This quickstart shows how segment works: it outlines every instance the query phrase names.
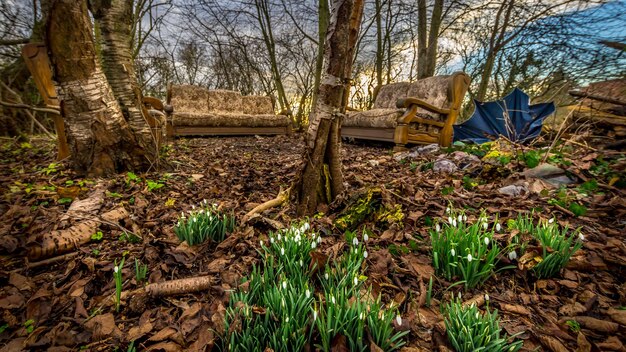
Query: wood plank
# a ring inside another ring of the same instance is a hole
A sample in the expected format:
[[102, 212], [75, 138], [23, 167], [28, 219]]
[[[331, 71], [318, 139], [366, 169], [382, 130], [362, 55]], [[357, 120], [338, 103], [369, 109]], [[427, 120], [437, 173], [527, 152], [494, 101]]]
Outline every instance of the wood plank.
[[341, 127], [341, 136], [349, 138], [375, 140], [393, 142], [395, 129], [387, 128], [388, 129], [380, 128], [367, 128], [355, 127], [352, 126], [348, 127]]
[[230, 135], [265, 135], [288, 134], [290, 129], [287, 126], [279, 127], [210, 127], [200, 126], [196, 127], [192, 126], [173, 126], [173, 134], [176, 136], [207, 136]]

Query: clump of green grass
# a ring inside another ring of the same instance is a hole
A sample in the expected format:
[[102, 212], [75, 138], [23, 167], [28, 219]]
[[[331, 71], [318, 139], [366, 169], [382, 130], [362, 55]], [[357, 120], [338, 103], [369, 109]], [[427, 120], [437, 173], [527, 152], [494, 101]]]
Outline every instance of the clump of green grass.
[[216, 205], [209, 206], [205, 200], [201, 208], [197, 210], [194, 208], [186, 217], [183, 212], [173, 230], [181, 241], [185, 241], [190, 245], [194, 245], [202, 243], [208, 240], [215, 242], [220, 242], [224, 240], [227, 233], [232, 232], [235, 226], [235, 216], [224, 214], [219, 211]]
[[467, 289], [472, 288], [485, 282], [493, 273], [500, 250], [497, 242], [493, 240], [494, 232], [499, 231], [500, 227], [499, 223], [489, 227], [485, 213], [483, 212], [476, 223], [467, 223], [467, 217], [464, 212], [458, 212], [448, 207], [448, 217], [447, 222], [437, 222], [430, 232], [434, 269], [448, 281], [461, 280], [456, 283], [463, 283]]
[[487, 351], [502, 352], [513, 352], [519, 350], [524, 342], [520, 341], [508, 343], [511, 338], [501, 334], [500, 321], [497, 310], [490, 311], [488, 307], [483, 314], [475, 304], [464, 306], [461, 301], [455, 299], [443, 306], [444, 321], [448, 338], [454, 349], [458, 352]]
[[[539, 221], [536, 225], [533, 221], [533, 214], [519, 215], [517, 219], [509, 222], [509, 228], [520, 230], [520, 235], [528, 235], [537, 242], [541, 249], [541, 253], [537, 253], [539, 257], [538, 261], [531, 269], [538, 278], [548, 278], [557, 275], [561, 269], [565, 267], [573, 254], [581, 248], [584, 237], [578, 229], [572, 231], [567, 227], [562, 227], [552, 218], [546, 221]], [[522, 242], [519, 246], [523, 253], [529, 244]]]
[[361, 289], [365, 278], [362, 273], [367, 252], [365, 245], [353, 236], [352, 242], [347, 251], [331, 264], [320, 263], [324, 268], [316, 268], [316, 262], [312, 262], [311, 255], [321, 242], [321, 236], [311, 230], [308, 222], [269, 235], [269, 241], [260, 241], [262, 264], [254, 267], [243, 289], [232, 294], [225, 318], [225, 333], [222, 337], [223, 347], [229, 350], [253, 351], [269, 348], [275, 351], [301, 351], [314, 346], [323, 351], [330, 351], [333, 339], [339, 334], [345, 337], [349, 349], [355, 351], [369, 351], [368, 330], [372, 341], [386, 351], [398, 350], [404, 343], [402, 339], [406, 332], [395, 332], [390, 322], [397, 316], [396, 310], [386, 309], [379, 299], [374, 302], [367, 300]]

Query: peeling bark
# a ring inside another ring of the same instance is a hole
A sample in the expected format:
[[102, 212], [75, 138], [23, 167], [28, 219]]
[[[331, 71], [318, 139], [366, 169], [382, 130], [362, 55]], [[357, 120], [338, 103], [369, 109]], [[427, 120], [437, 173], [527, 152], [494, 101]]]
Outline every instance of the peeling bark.
[[142, 95], [136, 80], [131, 51], [131, 45], [132, 39], [131, 34], [133, 22], [132, 9], [133, 2], [125, 0], [94, 0], [89, 2], [94, 18], [99, 23], [101, 52], [103, 70], [123, 113], [139, 143], [146, 152], [149, 159], [155, 161], [158, 156], [158, 146], [150, 128], [149, 116], [142, 104]]
[[51, 61], [54, 71], [54, 77], [60, 88], [61, 111], [64, 118], [73, 167], [78, 173], [94, 176], [105, 175], [129, 169], [148, 169], [151, 165], [151, 161], [147, 156], [147, 152], [138, 142], [131, 128], [125, 119], [97, 59], [91, 23], [88, 13], [86, 1], [66, 0], [52, 0], [48, 18], [46, 42], [51, 54]]
[[343, 192], [343, 177], [341, 172], [340, 137], [341, 118], [345, 112], [349, 91], [349, 82], [351, 75], [351, 68], [362, 17], [364, 0], [333, 0], [332, 5], [332, 15], [328, 29], [325, 46], [325, 56], [324, 77], [320, 85], [317, 100], [310, 117], [310, 124], [307, 136], [307, 148], [304, 158], [304, 167], [299, 177], [297, 185], [298, 211], [300, 215], [314, 213], [317, 209], [318, 205], [330, 202], [338, 195]]

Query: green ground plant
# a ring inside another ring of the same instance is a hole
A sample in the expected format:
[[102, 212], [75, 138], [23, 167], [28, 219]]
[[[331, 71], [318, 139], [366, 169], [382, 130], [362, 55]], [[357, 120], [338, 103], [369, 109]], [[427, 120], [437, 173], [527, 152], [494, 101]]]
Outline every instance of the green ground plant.
[[115, 284], [115, 308], [118, 313], [120, 308], [121, 302], [121, 295], [123, 287], [123, 276], [122, 271], [125, 259], [123, 256], [118, 266], [117, 260], [114, 261], [113, 273]]
[[491, 351], [496, 352], [511, 352], [518, 351], [522, 345], [523, 341], [508, 342], [512, 338], [501, 334], [500, 321], [497, 310], [490, 311], [488, 305], [484, 313], [480, 311], [475, 304], [464, 306], [460, 299], [453, 299], [452, 301], [443, 305], [442, 310], [448, 338], [454, 349], [458, 352]]
[[190, 246], [202, 243], [208, 240], [218, 243], [224, 240], [227, 234], [233, 231], [235, 227], [236, 221], [233, 215], [224, 214], [218, 210], [217, 205], [208, 205], [206, 201], [197, 211], [194, 206], [193, 209], [186, 217], [183, 212], [173, 230], [181, 241], [186, 241]]
[[489, 229], [487, 217], [483, 211], [477, 222], [468, 223], [466, 213], [448, 208], [448, 217], [447, 222], [437, 222], [430, 232], [433, 260], [433, 265], [437, 273], [449, 281], [461, 280], [456, 283], [463, 283], [467, 290], [482, 284], [493, 274], [496, 263], [501, 250], [497, 242], [493, 240], [494, 231], [500, 230], [498, 222]]

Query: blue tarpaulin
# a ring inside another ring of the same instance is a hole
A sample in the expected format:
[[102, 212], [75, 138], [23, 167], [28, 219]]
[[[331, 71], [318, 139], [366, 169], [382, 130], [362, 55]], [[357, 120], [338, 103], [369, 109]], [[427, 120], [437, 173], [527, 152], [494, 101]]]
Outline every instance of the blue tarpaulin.
[[545, 103], [529, 105], [529, 96], [516, 87], [512, 92], [501, 100], [489, 102], [481, 102], [474, 100], [475, 110], [471, 118], [459, 125], [454, 125], [454, 141], [470, 141], [478, 144], [493, 140], [503, 136], [513, 141], [527, 142], [537, 137], [541, 131], [544, 119], [555, 112], [555, 105], [551, 103]]

